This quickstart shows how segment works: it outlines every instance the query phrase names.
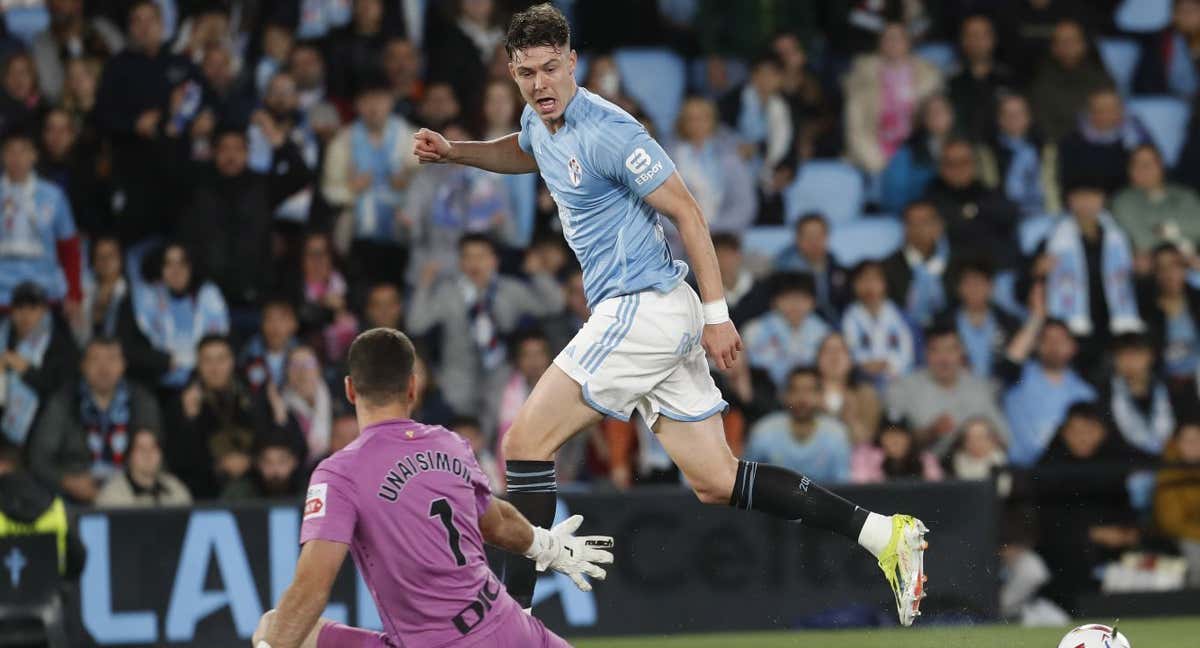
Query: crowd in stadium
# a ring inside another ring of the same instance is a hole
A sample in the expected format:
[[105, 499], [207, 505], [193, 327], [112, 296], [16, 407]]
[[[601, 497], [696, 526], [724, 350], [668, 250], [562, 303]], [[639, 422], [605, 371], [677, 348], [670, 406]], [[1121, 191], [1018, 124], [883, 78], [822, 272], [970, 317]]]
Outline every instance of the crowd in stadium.
[[[709, 220], [731, 311], [744, 339], [746, 361], [715, 376], [729, 403], [724, 426], [736, 455], [783, 465], [826, 483], [987, 478], [1006, 465], [1052, 476], [1014, 482], [1007, 547], [1032, 547], [1061, 574], [1062, 601], [1089, 581], [1091, 567], [1127, 549], [1177, 539], [1200, 581], [1200, 255], [1200, 121], [1181, 120], [1175, 133], [1127, 108], [1145, 97], [1188, 107], [1200, 88], [1200, 0], [1177, 0], [1164, 30], [1122, 33], [1112, 0], [879, 0], [739, 3], [714, 0], [558, 2], [572, 19], [583, 84], [638, 117], [666, 148]], [[300, 496], [310, 468], [358, 434], [341, 386], [345, 353], [355, 334], [378, 325], [403, 329], [420, 345], [418, 420], [448, 426], [469, 439], [500, 490], [501, 439], [531, 387], [589, 315], [578, 267], [562, 240], [554, 201], [534, 176], [502, 176], [454, 165], [418, 165], [411, 152], [413, 131], [426, 126], [454, 140], [498, 137], [516, 131], [522, 105], [508, 72], [503, 41], [507, 16], [530, 3], [486, 0], [31, 0], [5, 10], [1, 37], [0, 348], [2, 431], [35, 476], [76, 504], [118, 506]], [[680, 475], [638, 418], [606, 421], [559, 452], [559, 482], [616, 486], [678, 482]], [[686, 97], [668, 108], [637, 88], [668, 82], [620, 58], [629, 47], [653, 45], [686, 62]], [[832, 242], [846, 222], [900, 224], [903, 236], [877, 257], [840, 258]], [[852, 171], [863, 198], [846, 216], [820, 208], [845, 202], [838, 185], [804, 184], [807, 170], [831, 167]], [[1136, 63], [1119, 69], [1100, 43], [1119, 43]], [[782, 231], [764, 254], [753, 233]], [[791, 198], [802, 184], [806, 208]]]

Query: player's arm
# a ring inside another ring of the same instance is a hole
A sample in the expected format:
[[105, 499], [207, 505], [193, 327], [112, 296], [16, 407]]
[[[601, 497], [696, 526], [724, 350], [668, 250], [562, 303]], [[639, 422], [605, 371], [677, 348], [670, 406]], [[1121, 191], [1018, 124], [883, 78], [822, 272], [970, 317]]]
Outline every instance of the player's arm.
[[261, 648], [264, 641], [269, 648], [299, 648], [316, 645], [307, 641], [327, 604], [332, 585], [342, 565], [349, 546], [339, 542], [313, 539], [305, 543], [301, 551], [293, 581], [283, 594], [264, 634], [256, 640], [256, 645]]
[[535, 562], [538, 571], [553, 570], [568, 576], [583, 591], [591, 591], [591, 585], [581, 576], [585, 574], [600, 581], [606, 577], [606, 571], [598, 565], [612, 563], [613, 557], [609, 550], [613, 545], [613, 538], [606, 536], [573, 536], [583, 521], [582, 516], [574, 515], [549, 530], [532, 526], [518, 510], [506, 501], [493, 498], [480, 521], [480, 529], [486, 542], [509, 552], [526, 556]]
[[715, 251], [706, 219], [700, 207], [684, 183], [678, 172], [674, 172], [669, 178], [643, 199], [659, 213], [671, 219], [679, 231], [688, 257], [692, 264], [703, 302], [706, 325], [702, 337], [702, 344], [707, 353], [715, 360], [719, 368], [726, 369], [732, 366], [742, 348], [740, 336], [729, 318]]
[[522, 149], [518, 141], [519, 133], [515, 133], [489, 141], [448, 141], [438, 132], [423, 128], [414, 135], [414, 153], [421, 163], [454, 163], [471, 166], [498, 173], [513, 174], [533, 173], [539, 170], [533, 157]]

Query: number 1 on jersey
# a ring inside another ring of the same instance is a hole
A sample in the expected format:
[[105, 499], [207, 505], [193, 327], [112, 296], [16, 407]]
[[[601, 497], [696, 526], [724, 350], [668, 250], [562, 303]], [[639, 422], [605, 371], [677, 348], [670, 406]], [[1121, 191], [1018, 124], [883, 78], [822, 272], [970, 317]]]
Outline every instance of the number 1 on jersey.
[[454, 525], [453, 517], [453, 511], [449, 503], [444, 497], [431, 502], [429, 517], [440, 517], [447, 533], [449, 546], [454, 556], [457, 565], [462, 566], [466, 564], [466, 559], [461, 550], [460, 545], [460, 533]]

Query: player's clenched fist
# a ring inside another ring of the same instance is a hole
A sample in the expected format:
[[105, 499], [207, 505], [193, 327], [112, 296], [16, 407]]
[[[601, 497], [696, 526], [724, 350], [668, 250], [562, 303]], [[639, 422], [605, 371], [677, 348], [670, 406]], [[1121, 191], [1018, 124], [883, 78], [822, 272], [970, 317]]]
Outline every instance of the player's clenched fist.
[[725, 370], [731, 368], [737, 360], [742, 347], [741, 339], [734, 325], [730, 320], [721, 323], [706, 325], [702, 334], [701, 344], [708, 356], [714, 360], [719, 369]]
[[568, 576], [581, 591], [588, 592], [593, 588], [581, 575], [585, 574], [600, 581], [606, 579], [606, 571], [598, 565], [613, 563], [613, 554], [607, 550], [613, 548], [613, 538], [608, 536], [573, 536], [583, 521], [583, 516], [574, 515], [548, 530], [534, 526], [534, 541], [524, 555], [533, 560], [538, 571], [553, 570]]
[[418, 158], [421, 163], [439, 163], [448, 162], [453, 146], [439, 133], [422, 127], [414, 136], [414, 147], [413, 152]]

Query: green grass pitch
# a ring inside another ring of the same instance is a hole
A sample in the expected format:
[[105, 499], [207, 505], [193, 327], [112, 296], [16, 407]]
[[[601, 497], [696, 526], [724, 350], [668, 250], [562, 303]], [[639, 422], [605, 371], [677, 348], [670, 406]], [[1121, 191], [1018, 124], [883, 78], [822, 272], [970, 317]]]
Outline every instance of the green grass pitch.
[[[956, 648], [960, 646], [972, 648], [1056, 648], [1059, 641], [1069, 628], [1027, 628], [1005, 625], [830, 631], [807, 631], [667, 636], [571, 640], [576, 648], [885, 648]], [[1119, 628], [1129, 639], [1133, 648], [1192, 648], [1200, 646], [1200, 617], [1163, 619], [1130, 619], [1120, 621]], [[1090, 619], [1082, 622], [1111, 623], [1112, 619]]]

